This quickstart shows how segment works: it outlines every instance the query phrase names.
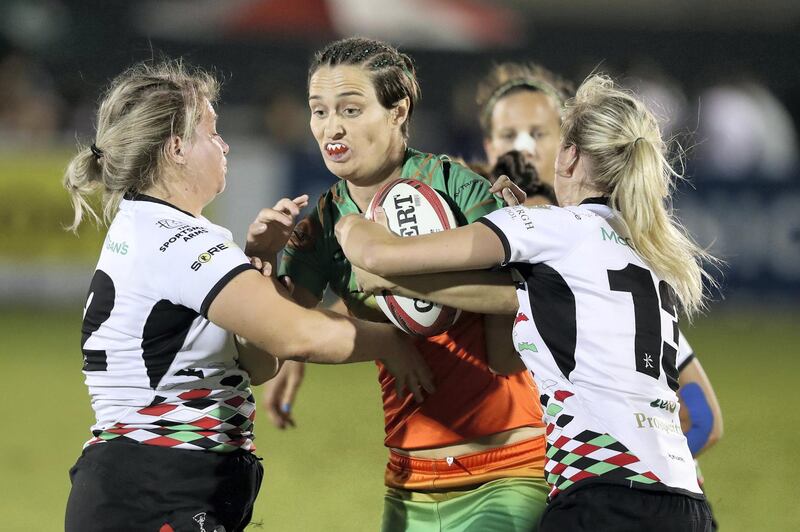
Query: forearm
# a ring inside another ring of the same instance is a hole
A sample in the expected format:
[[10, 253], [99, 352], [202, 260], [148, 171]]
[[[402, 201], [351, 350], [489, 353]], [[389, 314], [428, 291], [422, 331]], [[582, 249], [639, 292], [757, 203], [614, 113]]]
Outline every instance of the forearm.
[[358, 362], [380, 358], [384, 352], [391, 351], [400, 331], [388, 325], [364, 322], [327, 311], [304, 308], [292, 301], [287, 291], [273, 279], [268, 279], [253, 271], [242, 273], [230, 281], [211, 304], [208, 316], [210, 320], [225, 329], [244, 338], [258, 350], [271, 354], [280, 360], [293, 360], [332, 364]]
[[723, 429], [721, 408], [709, 380], [696, 357], [692, 362], [681, 371], [679, 379], [680, 387], [679, 397], [681, 403], [682, 423], [692, 454], [697, 456], [713, 445], [721, 438]]
[[384, 276], [405, 275], [486, 269], [502, 263], [505, 257], [504, 249], [501, 241], [494, 232], [483, 224], [477, 223], [441, 232], [403, 238], [393, 235], [379, 225], [354, 216], [343, 217], [336, 226], [337, 238], [346, 256], [351, 263], [370, 272]]
[[381, 358], [398, 340], [399, 331], [391, 325], [368, 322], [341, 315], [335, 312], [321, 309], [314, 311], [313, 323], [309, 319], [309, 326], [303, 328], [301, 334], [292, 341], [292, 352], [286, 357], [292, 360], [322, 364], [339, 364], [369, 361]]
[[516, 314], [518, 307], [516, 292], [509, 273], [474, 270], [470, 271], [406, 276], [392, 276], [385, 279], [385, 289], [403, 296], [422, 299], [472, 312], [486, 314]]

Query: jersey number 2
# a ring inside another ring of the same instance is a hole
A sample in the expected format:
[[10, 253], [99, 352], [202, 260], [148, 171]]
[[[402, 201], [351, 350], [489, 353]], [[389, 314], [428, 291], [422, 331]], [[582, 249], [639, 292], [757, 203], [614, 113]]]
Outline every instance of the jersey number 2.
[[649, 270], [633, 264], [628, 264], [625, 268], [618, 270], [608, 270], [609, 285], [612, 291], [629, 292], [632, 296], [635, 320], [635, 359], [636, 371], [658, 379], [663, 367], [670, 389], [678, 390], [678, 372], [676, 366], [677, 349], [662, 339], [660, 308], [673, 317], [673, 340], [676, 346], [678, 342], [678, 323], [673, 291], [666, 281], [660, 280], [657, 291]]
[[93, 333], [97, 331], [104, 322], [109, 318], [115, 302], [115, 287], [113, 281], [108, 274], [98, 269], [92, 279], [87, 300], [82, 327], [82, 337], [81, 344], [84, 362], [83, 371], [107, 371], [107, 355], [105, 350], [86, 349], [85, 345]]

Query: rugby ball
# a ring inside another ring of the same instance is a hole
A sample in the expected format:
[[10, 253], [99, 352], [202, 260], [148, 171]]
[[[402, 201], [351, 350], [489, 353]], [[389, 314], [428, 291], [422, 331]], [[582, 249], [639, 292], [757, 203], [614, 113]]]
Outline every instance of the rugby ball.
[[[390, 230], [394, 233], [403, 237], [427, 234], [447, 230], [458, 226], [453, 213], [447, 202], [437, 191], [420, 181], [408, 179], [398, 179], [387, 184], [378, 191], [370, 203], [365, 214], [368, 219], [374, 220], [374, 212], [377, 207], [382, 207], [385, 212]], [[460, 310], [419, 299], [397, 296], [388, 291], [375, 295], [376, 302], [386, 316], [399, 328], [409, 334], [427, 337], [440, 334], [449, 328], [460, 317]]]

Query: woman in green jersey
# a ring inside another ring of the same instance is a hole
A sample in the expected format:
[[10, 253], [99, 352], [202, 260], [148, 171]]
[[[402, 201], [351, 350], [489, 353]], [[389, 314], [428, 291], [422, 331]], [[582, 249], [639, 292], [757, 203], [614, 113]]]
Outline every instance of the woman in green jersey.
[[[492, 347], [502, 345], [511, 351], [510, 328], [484, 327], [485, 316], [466, 314], [445, 334], [415, 342], [433, 371], [437, 390], [419, 406], [393, 395], [390, 377], [381, 369], [379, 377], [382, 386], [386, 429], [385, 445], [389, 448], [383, 530], [535, 530], [546, 499], [547, 488], [543, 478], [543, 427], [531, 377], [523, 371], [506, 377], [492, 371]], [[279, 273], [289, 278], [295, 299], [305, 306], [316, 306], [328, 286], [342, 299], [351, 315], [378, 321], [386, 320], [371, 297], [359, 290], [350, 265], [335, 239], [334, 226], [341, 216], [363, 212], [378, 189], [397, 178], [421, 180], [447, 196], [460, 224], [469, 223], [499, 207], [487, 180], [443, 156], [417, 151], [408, 146], [409, 123], [420, 94], [412, 60], [385, 43], [356, 38], [333, 42], [315, 55], [309, 74], [310, 125], [327, 167], [339, 180], [320, 199], [315, 210], [297, 226], [284, 254]], [[250, 230], [248, 252], [274, 261], [259, 244], [272, 230], [258, 218]], [[275, 390], [297, 389], [299, 367], [287, 366], [277, 378]]]

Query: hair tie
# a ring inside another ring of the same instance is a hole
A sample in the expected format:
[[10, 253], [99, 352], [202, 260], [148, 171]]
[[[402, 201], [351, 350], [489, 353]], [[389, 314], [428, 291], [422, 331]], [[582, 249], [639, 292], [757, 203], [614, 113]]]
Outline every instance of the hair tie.
[[92, 143], [90, 147], [90, 149], [94, 156], [96, 160], [100, 161], [99, 160], [104, 154], [103, 150], [99, 149], [95, 144], [96, 143]]
[[635, 145], [641, 140], [647, 140], [643, 138], [645, 137], [638, 137], [634, 140], [633, 144]]

